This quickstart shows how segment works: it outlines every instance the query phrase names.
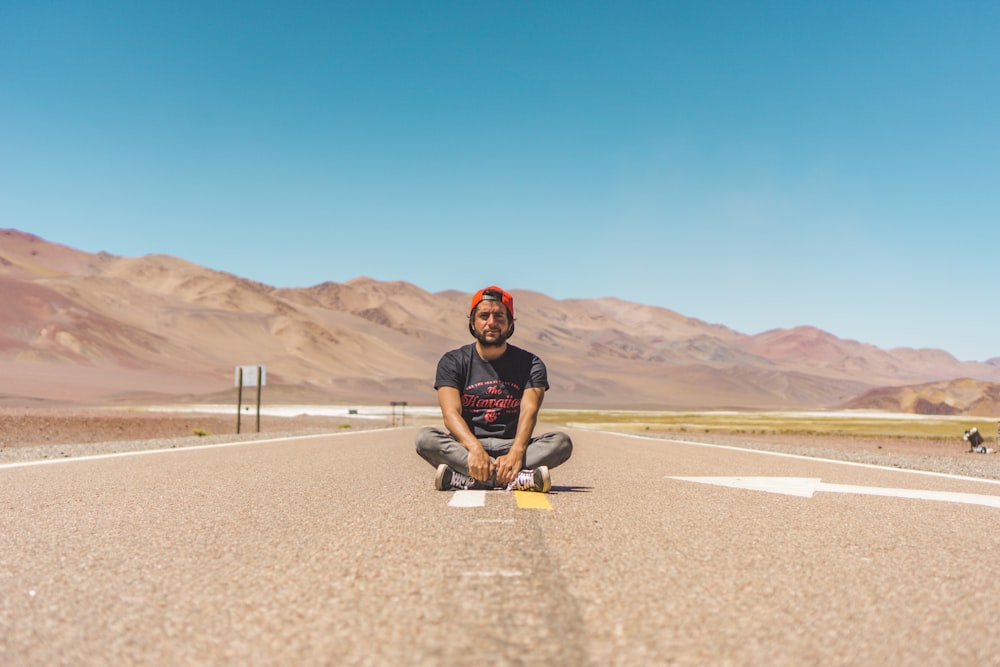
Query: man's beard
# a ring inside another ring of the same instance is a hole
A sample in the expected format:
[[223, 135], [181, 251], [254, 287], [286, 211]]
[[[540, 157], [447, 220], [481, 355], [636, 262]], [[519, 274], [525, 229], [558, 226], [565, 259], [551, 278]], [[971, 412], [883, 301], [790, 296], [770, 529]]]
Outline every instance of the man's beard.
[[475, 339], [485, 348], [495, 348], [502, 347], [511, 336], [513, 333], [513, 329], [509, 328], [498, 336], [496, 340], [487, 340], [483, 333], [473, 328], [472, 333]]

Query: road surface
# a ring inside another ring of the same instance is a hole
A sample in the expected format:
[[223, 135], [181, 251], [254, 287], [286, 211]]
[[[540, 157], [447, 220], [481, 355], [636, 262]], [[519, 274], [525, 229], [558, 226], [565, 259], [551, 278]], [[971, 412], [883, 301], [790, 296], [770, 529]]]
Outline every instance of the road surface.
[[571, 430], [576, 447], [572, 460], [554, 471], [551, 494], [440, 492], [432, 490], [433, 470], [413, 453], [414, 427], [0, 467], [0, 665], [215, 664], [294, 665], [857, 665], [1000, 664], [1000, 590], [995, 563], [1000, 543], [1000, 485], [988, 481], [923, 474], [671, 441]]

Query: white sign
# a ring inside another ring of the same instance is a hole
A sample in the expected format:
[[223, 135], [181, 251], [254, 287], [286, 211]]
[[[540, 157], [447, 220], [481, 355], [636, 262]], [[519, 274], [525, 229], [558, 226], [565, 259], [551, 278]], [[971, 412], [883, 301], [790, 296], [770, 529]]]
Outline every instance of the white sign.
[[235, 369], [234, 382], [234, 386], [240, 386], [240, 375], [242, 370], [242, 386], [252, 387], [257, 386], [258, 376], [258, 369], [260, 376], [260, 386], [266, 386], [266, 366], [237, 366]]
[[970, 504], [996, 508], [1000, 508], [1000, 496], [927, 490], [872, 487], [824, 483], [818, 478], [762, 477], [671, 477], [671, 479], [734, 488], [810, 498], [817, 492], [856, 494]]

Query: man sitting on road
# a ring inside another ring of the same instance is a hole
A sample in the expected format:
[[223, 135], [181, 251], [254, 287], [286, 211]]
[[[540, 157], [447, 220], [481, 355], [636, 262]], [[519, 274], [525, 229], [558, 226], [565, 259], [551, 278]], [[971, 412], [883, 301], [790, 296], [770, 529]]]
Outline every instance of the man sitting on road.
[[435, 386], [446, 430], [430, 427], [422, 428], [416, 439], [417, 453], [436, 468], [435, 487], [439, 490], [505, 487], [509, 490], [530, 490], [546, 492], [551, 488], [550, 469], [568, 461], [572, 452], [572, 441], [565, 433], [553, 432], [533, 437], [539, 410], [548, 387], [546, 366], [536, 355], [507, 343], [514, 331], [513, 297], [499, 287], [491, 286], [477, 292], [472, 298], [468, 328], [476, 341], [442, 355], [437, 367]]

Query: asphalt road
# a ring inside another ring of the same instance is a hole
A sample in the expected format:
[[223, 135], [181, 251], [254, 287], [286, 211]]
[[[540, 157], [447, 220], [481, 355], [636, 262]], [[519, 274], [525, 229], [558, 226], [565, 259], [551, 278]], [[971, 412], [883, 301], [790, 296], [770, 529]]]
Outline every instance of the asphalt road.
[[[1000, 538], [1000, 484], [660, 440], [574, 431], [575, 457], [554, 472], [552, 494], [437, 492], [432, 489], [433, 470], [411, 450], [415, 429], [405, 428], [0, 468], [0, 665], [245, 665], [803, 665], [1000, 665], [1000, 588], [995, 564]], [[744, 485], [769, 486], [775, 477], [796, 478], [790, 495], [704, 483], [703, 477], [739, 477]], [[927, 497], [874, 496], [872, 489], [906, 489]]]

